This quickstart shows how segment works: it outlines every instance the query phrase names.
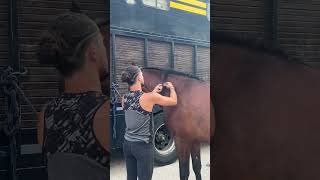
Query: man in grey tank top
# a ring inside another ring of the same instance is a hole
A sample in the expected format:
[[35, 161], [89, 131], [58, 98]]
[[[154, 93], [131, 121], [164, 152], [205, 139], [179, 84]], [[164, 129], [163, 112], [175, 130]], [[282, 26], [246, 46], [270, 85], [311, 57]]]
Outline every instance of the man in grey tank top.
[[127, 174], [127, 180], [137, 180], [137, 176], [141, 180], [151, 180], [153, 171], [153, 146], [152, 142], [153, 132], [152, 109], [155, 104], [163, 106], [172, 106], [177, 104], [177, 96], [174, 87], [171, 82], [164, 83], [164, 86], [170, 89], [170, 97], [163, 96], [158, 93], [162, 91], [162, 84], [158, 84], [152, 92], [148, 93], [144, 93], [142, 90], [142, 86], [144, 83], [143, 75], [139, 67], [131, 65], [122, 74], [122, 81], [128, 83], [129, 87], [129, 92], [122, 97], [122, 106], [125, 112], [126, 131], [124, 136], [125, 140], [123, 145], [123, 149], [126, 162]]

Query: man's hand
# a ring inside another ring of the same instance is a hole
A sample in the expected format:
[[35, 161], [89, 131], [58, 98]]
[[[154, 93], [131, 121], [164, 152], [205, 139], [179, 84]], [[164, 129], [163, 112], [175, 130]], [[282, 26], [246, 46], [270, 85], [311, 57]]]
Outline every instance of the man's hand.
[[174, 89], [174, 87], [172, 83], [171, 82], [167, 82], [162, 85], [164, 86], [157, 85], [154, 91], [152, 92], [156, 92], [158, 86], [160, 89], [158, 90], [162, 90], [163, 86], [170, 89], [170, 95], [169, 97], [165, 96], [160, 95], [162, 94], [157, 93], [153, 93], [151, 94], [152, 100], [153, 103], [156, 104], [163, 106], [172, 106], [177, 105], [177, 95]]
[[154, 89], [152, 92], [160, 93], [162, 91], [163, 87], [163, 85], [162, 84], [158, 84]]
[[174, 89], [174, 87], [172, 83], [170, 82], [165, 82], [163, 85], [168, 88], [170, 89]]

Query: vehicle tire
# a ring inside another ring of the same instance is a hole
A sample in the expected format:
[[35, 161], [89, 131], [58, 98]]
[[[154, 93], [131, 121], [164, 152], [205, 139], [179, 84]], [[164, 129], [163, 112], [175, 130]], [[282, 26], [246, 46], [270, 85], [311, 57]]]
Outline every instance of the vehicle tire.
[[173, 138], [173, 137], [169, 131], [166, 127], [164, 123], [164, 118], [163, 111], [159, 113], [155, 114], [153, 118], [154, 120], [154, 135], [153, 139], [154, 155], [154, 159], [155, 165], [160, 166], [162, 166], [170, 164], [174, 162], [177, 158], [176, 150], [175, 145]]

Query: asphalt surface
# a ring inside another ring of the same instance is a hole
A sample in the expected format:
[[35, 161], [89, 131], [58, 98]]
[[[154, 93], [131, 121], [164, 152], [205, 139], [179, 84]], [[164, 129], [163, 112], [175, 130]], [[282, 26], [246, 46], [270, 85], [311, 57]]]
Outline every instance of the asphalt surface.
[[[179, 174], [179, 168], [178, 161], [175, 161], [175, 162], [169, 165], [154, 168], [153, 176], [152, 180], [178, 180], [180, 179]], [[111, 167], [110, 176], [110, 180], [126, 180], [126, 171], [125, 164], [123, 156], [121, 152], [115, 152], [117, 153], [112, 153], [112, 157], [110, 167]], [[201, 150], [201, 157], [202, 167], [201, 172], [202, 176], [202, 180], [209, 180], [210, 178], [210, 167], [208, 166], [210, 162], [210, 149], [209, 145], [202, 145]], [[192, 169], [191, 158], [190, 161], [190, 173], [189, 180], [195, 180], [195, 176]]]

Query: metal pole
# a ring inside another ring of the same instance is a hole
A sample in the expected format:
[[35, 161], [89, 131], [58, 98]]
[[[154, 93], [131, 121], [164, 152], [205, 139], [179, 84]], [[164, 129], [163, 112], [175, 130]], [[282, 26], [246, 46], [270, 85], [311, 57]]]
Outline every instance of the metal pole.
[[116, 50], [116, 42], [115, 35], [116, 34], [112, 33], [112, 42], [111, 40], [112, 46], [112, 79], [111, 84], [112, 84], [111, 88], [112, 88], [111, 94], [111, 98], [112, 96], [114, 100], [112, 108], [113, 122], [112, 131], [111, 129], [112, 134], [112, 138], [115, 139], [117, 138], [116, 125], [117, 120], [116, 116], [117, 102], [117, 95], [114, 88], [117, 88], [113, 85], [116, 83], [116, 54], [115, 56]]
[[17, 22], [16, 1], [14, 0], [8, 0], [9, 8], [8, 12], [9, 24], [8, 34], [9, 42], [9, 59], [11, 67], [16, 71], [20, 72], [20, 66], [17, 42]]
[[193, 50], [194, 48], [193, 55], [193, 75], [196, 76], [197, 70], [197, 46], [195, 43]]
[[278, 46], [279, 45], [278, 38], [278, 19], [279, 15], [278, 12], [279, 14], [278, 7], [278, 0], [273, 0], [273, 10], [272, 12], [273, 16], [272, 21], [273, 19], [273, 26], [272, 30], [274, 31], [272, 33], [273, 37], [272, 35], [273, 40], [273, 44], [274, 46]]
[[[8, 12], [9, 25], [8, 28], [8, 37], [9, 41], [8, 43], [9, 49], [8, 47], [9, 62], [14, 71], [16, 71], [20, 72], [20, 60], [18, 51], [17, 40], [17, 5], [15, 0], [8, 0], [8, 7], [9, 5]], [[21, 134], [20, 135], [20, 130], [18, 129], [18, 133], [13, 135], [9, 137], [10, 145], [10, 153], [9, 176], [11, 180], [15, 180], [17, 179], [16, 170], [17, 159], [17, 155], [20, 154], [20, 142], [19, 142]], [[13, 106], [17, 105], [18, 107], [17, 111], [15, 111], [16, 115], [9, 115], [12, 116], [7, 118], [13, 122], [8, 122], [18, 124], [18, 128], [21, 128], [20, 127], [21, 121], [20, 123], [21, 108], [19, 100], [16, 93], [12, 92], [7, 103], [9, 110], [12, 109]], [[9, 112], [9, 114], [11, 113], [13, 112]], [[19, 86], [19, 81], [18, 84]]]
[[112, 75], [112, 82], [116, 83], [116, 62], [115, 58], [116, 60], [116, 54], [115, 56], [116, 52], [116, 44], [115, 35], [116, 34], [112, 33], [112, 43], [111, 41], [112, 45], [112, 73], [111, 71]]
[[144, 67], [148, 67], [148, 40], [146, 37], [144, 40]]
[[172, 40], [171, 45], [171, 50], [170, 57], [171, 55], [170, 60], [170, 68], [174, 69], [175, 68], [174, 63], [175, 65], [174, 52], [174, 43]]
[[273, 4], [272, 6], [272, 1], [268, 0], [265, 0], [264, 7], [264, 38], [266, 42], [271, 42], [272, 38], [272, 15], [271, 11]]
[[264, 17], [265, 21], [264, 32], [264, 37], [265, 41], [270, 42], [271, 45], [277, 46], [278, 44], [278, 1], [276, 0], [265, 0], [265, 13]]

